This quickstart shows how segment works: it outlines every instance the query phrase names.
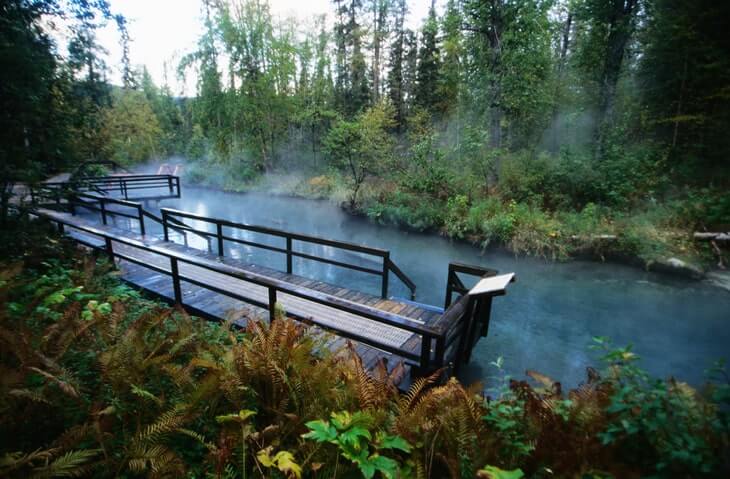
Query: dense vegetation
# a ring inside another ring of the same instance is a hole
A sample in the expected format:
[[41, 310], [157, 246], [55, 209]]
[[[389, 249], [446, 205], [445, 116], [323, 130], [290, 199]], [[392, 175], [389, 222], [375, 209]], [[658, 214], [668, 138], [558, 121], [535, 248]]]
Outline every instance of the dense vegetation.
[[[302, 21], [274, 18], [265, 0], [200, 0], [205, 29], [196, 48], [166, 72], [198, 81], [195, 97], [180, 97], [129, 64], [130, 41], [124, 18], [113, 13], [105, 0], [13, 0], [2, 3], [0, 158], [4, 201], [14, 181], [38, 179], [56, 169], [90, 158], [110, 158], [129, 164], [174, 154], [189, 157], [188, 179], [225, 188], [249, 188], [268, 173], [297, 172], [299, 181], [274, 176], [289, 192], [335, 199], [376, 221], [443, 233], [483, 244], [504, 243], [516, 251], [560, 258], [579, 252], [627, 254], [649, 262], [672, 256], [693, 261], [723, 262], [722, 251], [691, 242], [691, 231], [726, 227], [730, 222], [728, 154], [730, 51], [724, 20], [730, 15], [729, 2], [668, 0], [447, 0], [432, 7], [418, 30], [409, 29], [407, 0], [333, 0], [331, 14]], [[117, 22], [123, 48], [123, 86], [112, 86], [95, 31], [107, 22]], [[49, 33], [56, 23], [73, 26], [66, 54]]]
[[121, 284], [103, 256], [90, 255], [54, 233], [48, 224], [13, 217], [0, 235], [0, 431], [0, 475], [7, 478], [88, 476], [101, 477], [365, 477], [540, 478], [727, 477], [730, 446], [730, 385], [723, 369], [713, 371], [715, 381], [700, 392], [677, 380], [651, 379], [638, 368], [638, 357], [628, 348], [613, 349], [605, 338], [595, 339], [605, 369], [588, 371], [587, 379], [577, 389], [564, 393], [558, 382], [532, 371], [524, 381], [503, 376], [500, 359], [494, 363], [495, 373], [486, 397], [479, 385], [467, 388], [454, 379], [441, 383], [438, 374], [416, 381], [406, 395], [399, 395], [392, 383], [401, 369], [366, 371], [350, 347], [336, 352], [323, 351], [302, 325], [281, 317], [270, 327], [252, 317], [245, 331], [233, 329], [230, 324], [211, 324], [151, 300]]

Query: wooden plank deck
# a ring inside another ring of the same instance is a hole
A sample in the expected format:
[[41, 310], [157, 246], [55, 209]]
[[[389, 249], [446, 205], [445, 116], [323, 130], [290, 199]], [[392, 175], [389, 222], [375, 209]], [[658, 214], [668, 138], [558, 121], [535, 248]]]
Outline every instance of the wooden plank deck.
[[[217, 263], [335, 296], [353, 303], [364, 305], [414, 320], [425, 325], [438, 324], [443, 315], [414, 305], [387, 299], [300, 276], [286, 273], [262, 266], [227, 257], [221, 258], [213, 254], [149, 236], [143, 236], [111, 226], [105, 226], [62, 212], [43, 210], [43, 214], [61, 219], [68, 223], [94, 227], [117, 237], [130, 238], [168, 251], [196, 257], [207, 262]], [[268, 303], [268, 288], [190, 264], [180, 262], [179, 267], [183, 303], [192, 313], [215, 319], [233, 319], [240, 325], [245, 325], [246, 318], [253, 317], [268, 319], [268, 312], [262, 306]], [[416, 353], [420, 350], [420, 337], [407, 331], [301, 298], [281, 293], [276, 300], [286, 311], [300, 319], [315, 318], [322, 325], [370, 338], [393, 347], [400, 348]], [[169, 301], [173, 301], [174, 295], [171, 277], [133, 262], [117, 259], [122, 278], [127, 282]], [[112, 240], [114, 251], [166, 271], [170, 271], [170, 261], [163, 256]], [[353, 342], [366, 367], [371, 369], [383, 357], [391, 368], [399, 362], [399, 358], [387, 352], [361, 343]], [[326, 335], [326, 346], [335, 352], [346, 346], [348, 340], [324, 332], [321, 328], [314, 327], [315, 334]], [[104, 242], [100, 237], [68, 227], [66, 233], [84, 242], [102, 247]], [[205, 283], [219, 289], [249, 298], [250, 304], [187, 282], [186, 278]]]

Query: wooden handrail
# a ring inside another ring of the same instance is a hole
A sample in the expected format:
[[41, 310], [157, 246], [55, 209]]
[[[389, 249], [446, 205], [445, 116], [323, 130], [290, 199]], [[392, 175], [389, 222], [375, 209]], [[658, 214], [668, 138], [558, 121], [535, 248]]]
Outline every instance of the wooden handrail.
[[493, 269], [457, 262], [451, 262], [448, 267], [448, 271], [446, 291], [444, 306], [445, 311], [451, 305], [453, 292], [465, 294], [468, 290], [457, 275], [457, 273], [462, 273], [474, 276], [483, 277], [488, 277], [497, 275], [498, 271]]
[[85, 177], [77, 178], [64, 182], [54, 182], [42, 183], [41, 186], [46, 188], [79, 191], [84, 190], [94, 191], [100, 194], [104, 195], [109, 192], [116, 191], [123, 195], [125, 199], [129, 199], [129, 192], [139, 190], [168, 187], [170, 195], [160, 196], [160, 198], [180, 197], [180, 177], [172, 175], [121, 175], [119, 176]]
[[[433, 355], [431, 345], [435, 343], [435, 351], [443, 350], [444, 340], [444, 333], [412, 319], [311, 289], [301, 287], [280, 280], [230, 266], [223, 263], [216, 263], [180, 252], [175, 252], [129, 238], [118, 237], [91, 226], [81, 225], [42, 213], [36, 210], [33, 214], [44, 217], [60, 226], [64, 225], [101, 238], [105, 246], [101, 246], [76, 238], [74, 239], [91, 247], [105, 251], [110, 257], [123, 259], [172, 277], [175, 300], [182, 304], [184, 299], [180, 287], [180, 281], [185, 281], [216, 292], [250, 303], [261, 305], [250, 298], [244, 297], [233, 292], [221, 289], [194, 278], [180, 274], [178, 266], [181, 262], [268, 288], [270, 299], [280, 293], [286, 294], [352, 314], [421, 336], [421, 350], [417, 353], [389, 345], [376, 339], [343, 330], [320, 322], [315, 318], [305, 318], [318, 326], [337, 332], [341, 336], [351, 338], [382, 350], [396, 354], [413, 363], [422, 371], [429, 371], [440, 366], [437, 360], [438, 354]], [[120, 252], [113, 251], [113, 243], [119, 243], [168, 258], [170, 262], [170, 270], [151, 265], [143, 261]], [[264, 306], [273, 318], [272, 303]]]
[[[381, 296], [386, 299], [388, 291], [388, 276], [391, 271], [411, 290], [411, 298], [415, 297], [415, 284], [390, 258], [390, 252], [383, 249], [336, 240], [286, 231], [269, 227], [241, 223], [223, 219], [208, 217], [188, 212], [170, 208], [162, 208], [161, 213], [163, 221], [163, 225], [176, 217], [186, 218], [215, 225], [217, 229], [215, 233], [194, 228], [186, 225], [185, 229], [218, 240], [218, 256], [224, 256], [224, 240], [281, 253], [286, 255], [287, 273], [291, 275], [293, 267], [292, 257], [296, 257], [311, 260], [370, 274], [381, 276]], [[345, 262], [317, 256], [299, 251], [293, 249], [292, 241], [297, 241], [331, 247], [354, 252], [368, 254], [382, 259], [382, 269], [376, 269]], [[278, 237], [286, 240], [286, 247], [279, 247], [271, 245], [224, 235], [222, 231], [223, 227], [231, 228]]]

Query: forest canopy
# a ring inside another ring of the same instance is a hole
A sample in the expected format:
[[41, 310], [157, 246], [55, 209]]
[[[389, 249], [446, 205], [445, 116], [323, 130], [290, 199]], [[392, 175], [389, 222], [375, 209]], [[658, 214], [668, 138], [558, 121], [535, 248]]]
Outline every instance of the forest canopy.
[[[12, 0], [2, 5], [2, 108], [0, 153], [4, 198], [15, 181], [36, 180], [78, 162], [94, 158], [133, 164], [177, 154], [190, 160], [187, 179], [233, 189], [244, 188], [267, 173], [298, 171], [305, 180], [296, 191], [337, 199], [377, 221], [421, 229], [439, 229], [452, 236], [511, 242], [514, 249], [562, 257], [564, 238], [637, 229], [642, 237], [653, 231], [711, 229], [730, 223], [730, 200], [727, 195], [730, 112], [730, 47], [724, 21], [730, 13], [728, 2], [668, 0], [434, 0], [418, 27], [409, 26], [407, 0], [332, 0], [330, 13], [300, 20], [275, 16], [266, 0], [200, 0], [203, 30], [196, 46], [169, 72], [196, 82], [195, 95], [182, 96], [167, 84], [156, 85], [145, 69], [130, 64], [130, 40], [125, 21], [105, 0]], [[121, 85], [111, 85], [106, 57], [96, 38], [98, 27], [116, 22], [122, 47]], [[73, 26], [68, 45], [58, 45], [52, 30], [59, 21]], [[545, 244], [516, 236], [520, 228], [538, 231]], [[652, 257], [644, 244], [622, 246]], [[668, 248], [676, 255], [685, 246], [674, 244]], [[651, 238], [650, 244], [673, 242], [664, 238]]]

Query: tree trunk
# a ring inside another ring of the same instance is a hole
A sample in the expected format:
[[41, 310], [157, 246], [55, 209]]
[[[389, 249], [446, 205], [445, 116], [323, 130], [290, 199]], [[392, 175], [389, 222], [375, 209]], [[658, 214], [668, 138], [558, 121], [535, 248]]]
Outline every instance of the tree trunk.
[[563, 79], [570, 42], [570, 33], [572, 28], [573, 12], [569, 11], [563, 28], [561, 45], [557, 70], [557, 83], [554, 97], [556, 101], [553, 107], [552, 118], [552, 132], [551, 151], [557, 153], [559, 146], [559, 128], [558, 126], [560, 110], [560, 93], [562, 86], [561, 84]]
[[631, 37], [634, 17], [638, 0], [613, 0], [613, 10], [610, 18], [609, 31], [606, 47], [604, 65], [600, 81], [598, 120], [596, 123], [594, 135], [595, 139], [595, 156], [600, 159], [602, 157], [606, 131], [612, 122], [616, 89], [622, 66], [627, 44]]

